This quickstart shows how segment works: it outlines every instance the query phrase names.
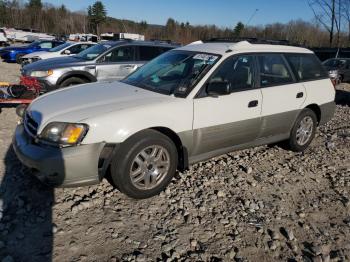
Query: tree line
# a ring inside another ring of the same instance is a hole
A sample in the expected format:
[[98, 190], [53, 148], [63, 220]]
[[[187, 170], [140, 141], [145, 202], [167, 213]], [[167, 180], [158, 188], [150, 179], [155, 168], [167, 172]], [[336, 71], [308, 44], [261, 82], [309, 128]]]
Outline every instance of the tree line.
[[57, 35], [66, 35], [72, 33], [94, 33], [98, 34], [108, 32], [124, 32], [145, 34], [146, 39], [155, 39], [170, 40], [185, 44], [201, 39], [207, 39], [215, 37], [254, 37], [275, 40], [287, 40], [291, 43], [313, 47], [324, 47], [331, 46], [348, 47], [350, 42], [350, 0], [306, 0], [314, 13], [315, 17], [312, 21], [294, 20], [287, 23], [278, 23], [256, 26], [247, 26], [240, 22], [231, 27], [219, 27], [215, 25], [192, 25], [188, 22], [182, 22], [169, 18], [164, 26], [149, 24], [145, 21], [137, 22], [109, 17], [107, 11], [102, 2], [98, 1], [87, 9], [79, 12], [73, 12], [67, 9], [64, 5], [56, 6], [37, 0], [22, 1], [18, 0], [0, 0], [0, 26], [22, 28], [30, 28]]

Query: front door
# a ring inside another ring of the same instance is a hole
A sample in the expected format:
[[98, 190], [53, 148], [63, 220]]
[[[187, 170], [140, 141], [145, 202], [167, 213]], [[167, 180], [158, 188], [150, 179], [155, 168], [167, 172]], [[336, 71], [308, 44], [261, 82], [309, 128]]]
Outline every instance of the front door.
[[262, 106], [262, 95], [260, 89], [256, 88], [255, 77], [255, 57], [252, 55], [242, 55], [229, 58], [221, 64], [219, 68], [210, 78], [208, 84], [216, 82], [224, 82], [230, 84], [231, 94], [214, 97], [207, 95], [203, 97], [194, 99], [194, 122], [193, 126], [194, 132], [194, 143], [191, 155], [200, 155], [211, 152], [250, 142], [256, 139], [259, 132], [260, 124], [260, 117]]
[[118, 47], [112, 50], [101, 58], [99, 60], [96, 65], [96, 76], [98, 81], [105, 80], [120, 80], [124, 78], [132, 72], [137, 69], [138, 65], [135, 62], [135, 51], [134, 46], [121, 46], [123, 47]]

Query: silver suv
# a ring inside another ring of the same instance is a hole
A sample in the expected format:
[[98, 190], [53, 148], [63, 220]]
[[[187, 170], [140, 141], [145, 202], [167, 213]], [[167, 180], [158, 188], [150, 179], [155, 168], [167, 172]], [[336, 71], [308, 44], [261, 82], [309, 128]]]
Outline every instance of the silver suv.
[[24, 66], [21, 73], [25, 77], [35, 77], [42, 85], [42, 91], [47, 92], [58, 88], [99, 81], [121, 80], [142, 65], [161, 54], [179, 46], [167, 42], [153, 41], [140, 41], [122, 40], [124, 41], [105, 42], [94, 46], [74, 56], [48, 59], [40, 61]]

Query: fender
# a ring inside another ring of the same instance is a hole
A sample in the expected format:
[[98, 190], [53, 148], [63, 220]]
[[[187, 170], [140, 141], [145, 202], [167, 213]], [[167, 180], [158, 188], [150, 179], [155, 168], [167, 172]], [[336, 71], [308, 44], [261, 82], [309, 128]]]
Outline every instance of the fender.
[[88, 79], [89, 81], [93, 82], [97, 82], [97, 78], [91, 74], [85, 71], [77, 70], [72, 70], [74, 71], [67, 72], [62, 75], [57, 81], [57, 85], [59, 85], [66, 79], [70, 77], [77, 77], [81, 76]]

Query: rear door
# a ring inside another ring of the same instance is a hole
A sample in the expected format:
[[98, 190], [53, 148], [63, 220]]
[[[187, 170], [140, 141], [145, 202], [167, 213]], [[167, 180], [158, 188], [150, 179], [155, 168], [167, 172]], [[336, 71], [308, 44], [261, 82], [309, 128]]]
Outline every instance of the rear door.
[[216, 82], [222, 82], [229, 83], [231, 90], [231, 94], [214, 97], [206, 95], [202, 97], [194, 99], [194, 122], [193, 126], [194, 132], [194, 147], [192, 151], [192, 155], [200, 155], [211, 152], [250, 142], [256, 139], [259, 133], [260, 125], [260, 119], [262, 107], [262, 96], [261, 91], [256, 85], [255, 80], [256, 70], [255, 55], [240, 55], [229, 58], [221, 64], [217, 71], [210, 77], [208, 84]]
[[290, 130], [304, 103], [306, 96], [306, 92], [303, 84], [297, 82], [283, 54], [269, 53], [271, 54], [259, 54], [257, 57], [259, 68], [259, 84], [261, 88], [263, 100], [262, 115], [262, 128], [259, 137], [264, 138], [276, 135], [281, 135], [281, 136], [289, 134]]
[[97, 80], [120, 80], [124, 78], [132, 72], [138, 67], [135, 63], [135, 46], [123, 46], [115, 48], [99, 59], [96, 65]]

